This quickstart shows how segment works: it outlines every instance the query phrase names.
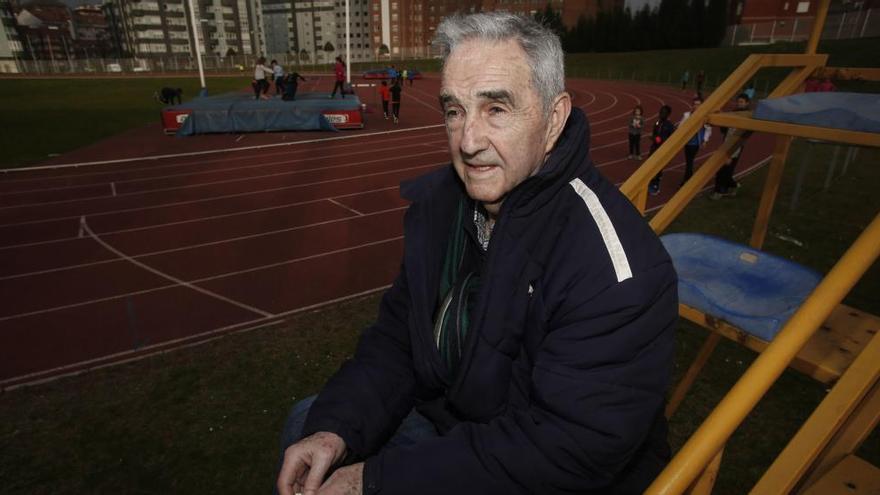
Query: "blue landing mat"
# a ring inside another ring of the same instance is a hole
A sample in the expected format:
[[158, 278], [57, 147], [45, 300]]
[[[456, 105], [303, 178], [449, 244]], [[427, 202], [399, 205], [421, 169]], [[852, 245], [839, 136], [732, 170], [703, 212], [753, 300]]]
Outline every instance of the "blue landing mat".
[[679, 301], [722, 320], [766, 341], [772, 340], [779, 331], [817, 285], [822, 277], [812, 270], [782, 258], [709, 235], [684, 233], [663, 235], [661, 239], [672, 259], [679, 278]]
[[312, 130], [337, 131], [322, 114], [323, 110], [358, 110], [361, 104], [357, 96], [348, 95], [344, 98], [328, 99], [328, 93], [298, 93], [296, 101], [284, 101], [278, 98], [267, 100], [255, 100], [252, 94], [244, 93], [228, 93], [216, 96], [196, 98], [183, 104], [169, 107], [174, 110], [191, 110], [191, 114], [176, 133], [178, 137], [196, 134], [217, 133], [231, 133], [300, 130]]
[[754, 118], [759, 119], [855, 131], [880, 133], [880, 95], [865, 93], [822, 92], [824, 93], [810, 92], [779, 98], [760, 100], [753, 114]]

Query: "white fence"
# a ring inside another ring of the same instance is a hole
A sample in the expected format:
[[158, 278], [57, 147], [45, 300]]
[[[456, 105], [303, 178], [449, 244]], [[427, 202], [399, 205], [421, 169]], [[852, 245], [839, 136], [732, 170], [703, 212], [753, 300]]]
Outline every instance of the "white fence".
[[[814, 18], [808, 17], [801, 17], [767, 22], [735, 25], [729, 26], [723, 44], [727, 46], [754, 44], [765, 44], [786, 41], [802, 41], [808, 39], [812, 29]], [[828, 15], [823, 30], [822, 39], [847, 39], [873, 37], [880, 37], [880, 9], [868, 9], [854, 12], [847, 12]]]

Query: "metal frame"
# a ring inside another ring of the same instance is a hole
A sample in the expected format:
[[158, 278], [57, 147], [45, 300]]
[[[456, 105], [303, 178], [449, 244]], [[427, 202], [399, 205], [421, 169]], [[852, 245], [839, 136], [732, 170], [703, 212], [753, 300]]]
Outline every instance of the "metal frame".
[[[732, 433], [790, 364], [820, 381], [837, 384], [761, 480], [752, 493], [784, 493], [811, 489], [826, 474], [859, 471], [864, 464], [851, 455], [880, 419], [880, 336], [875, 335], [880, 318], [860, 313], [839, 303], [880, 255], [880, 218], [878, 214], [771, 342], [765, 342], [693, 308], [680, 305], [680, 315], [713, 331], [668, 403], [667, 416], [673, 412], [723, 335], [760, 352], [759, 356], [648, 489], [648, 494], [711, 493], [724, 446]], [[880, 138], [877, 134], [755, 120], [746, 112], [718, 113], [721, 108], [763, 67], [792, 67], [791, 71], [771, 93], [770, 98], [790, 95], [800, 90], [807, 78], [823, 69], [828, 56], [815, 54], [830, 0], [822, 0], [805, 54], [766, 54], [749, 56], [676, 132], [622, 185], [621, 191], [644, 213], [649, 182], [705, 123], [736, 128], [719, 148], [651, 220], [650, 224], [658, 234], [666, 229], [751, 132], [766, 132], [778, 135], [750, 240], [752, 248], [762, 248], [793, 137], [802, 137], [880, 148]], [[880, 69], [853, 69], [848, 73], [859, 79], [880, 79]], [[859, 316], [872, 327], [860, 340], [852, 337], [866, 328], [846, 319]], [[857, 342], [848, 347], [841, 342]]]

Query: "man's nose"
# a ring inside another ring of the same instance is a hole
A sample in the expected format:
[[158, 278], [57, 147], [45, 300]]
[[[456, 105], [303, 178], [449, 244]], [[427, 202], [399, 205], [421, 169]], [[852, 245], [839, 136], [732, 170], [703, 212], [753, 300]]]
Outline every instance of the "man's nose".
[[486, 149], [488, 145], [488, 141], [485, 130], [485, 124], [479, 116], [475, 116], [471, 113], [466, 119], [464, 127], [462, 131], [462, 137], [460, 147], [462, 153], [469, 156], [473, 156], [478, 154], [482, 151]]

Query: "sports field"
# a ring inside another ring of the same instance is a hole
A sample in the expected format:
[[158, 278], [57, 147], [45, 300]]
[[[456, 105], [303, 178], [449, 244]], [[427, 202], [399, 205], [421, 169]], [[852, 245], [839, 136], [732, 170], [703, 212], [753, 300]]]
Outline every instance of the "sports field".
[[[75, 166], [0, 176], [0, 225], [5, 260], [0, 280], [5, 297], [0, 318], [0, 379], [11, 386], [135, 357], [141, 360], [2, 394], [0, 406], [0, 482], [10, 492], [264, 492], [271, 485], [277, 432], [291, 402], [315, 391], [352, 348], [357, 332], [374, 317], [377, 294], [395, 272], [401, 245], [400, 219], [405, 205], [395, 193], [399, 181], [442, 166], [448, 160], [436, 102], [437, 79], [429, 79], [405, 92], [401, 126], [382, 120], [372, 99], [367, 130], [336, 135], [293, 133], [205, 137], [189, 142], [160, 135], [157, 123], [135, 127], [110, 139], [55, 157], [42, 164]], [[826, 190], [821, 187], [833, 148], [809, 149], [799, 144], [790, 161], [795, 165], [811, 152], [812, 164], [799, 209], [777, 208], [766, 248], [825, 271], [880, 205], [867, 185], [880, 183], [877, 151], [861, 150], [857, 161]], [[756, 478], [824, 390], [793, 372], [786, 374], [728, 448], [718, 493], [740, 493]], [[576, 105], [585, 109], [591, 118], [593, 159], [618, 184], [639, 164], [625, 158], [625, 117], [638, 101], [653, 115], [662, 102], [683, 109], [689, 95], [661, 85], [571, 79]], [[672, 228], [713, 232], [738, 240], [747, 238], [763, 171], [748, 177], [739, 196], [714, 203], [701, 198]], [[725, 342], [672, 428], [674, 446], [683, 440], [754, 356]], [[868, 311], [880, 312], [878, 273], [876, 266], [847, 301]], [[677, 370], [693, 355], [703, 333], [683, 325], [680, 335]], [[767, 140], [754, 135], [741, 164], [757, 165], [770, 154]], [[679, 158], [663, 184], [678, 184]], [[200, 346], [164, 353], [168, 348], [200, 342]], [[864, 456], [877, 463], [876, 441]], [[348, 301], [313, 310], [308, 308], [337, 299]], [[327, 87], [329, 79], [313, 78], [314, 87]], [[668, 186], [652, 205], [668, 198]]]

